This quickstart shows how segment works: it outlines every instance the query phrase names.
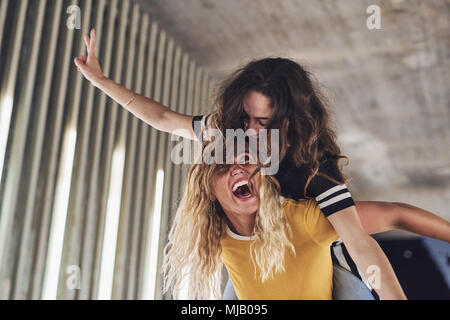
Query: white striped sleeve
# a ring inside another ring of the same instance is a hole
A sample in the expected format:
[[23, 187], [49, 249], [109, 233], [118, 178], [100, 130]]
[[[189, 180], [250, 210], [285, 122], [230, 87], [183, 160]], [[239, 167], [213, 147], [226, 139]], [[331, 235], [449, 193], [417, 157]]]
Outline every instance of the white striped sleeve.
[[316, 200], [319, 206], [322, 211], [327, 217], [334, 213], [342, 210], [346, 208], [354, 205], [354, 202], [350, 193], [345, 184], [337, 185], [329, 189], [315, 197]]
[[[355, 205], [350, 192], [345, 183], [339, 184], [330, 180], [323, 176], [317, 175], [312, 180], [310, 185], [308, 188], [308, 193], [313, 197], [314, 197], [324, 215], [328, 217], [332, 214], [354, 205]], [[327, 161], [326, 163], [322, 164], [319, 171], [327, 175], [338, 182], [343, 180], [342, 176], [337, 168], [336, 164]]]

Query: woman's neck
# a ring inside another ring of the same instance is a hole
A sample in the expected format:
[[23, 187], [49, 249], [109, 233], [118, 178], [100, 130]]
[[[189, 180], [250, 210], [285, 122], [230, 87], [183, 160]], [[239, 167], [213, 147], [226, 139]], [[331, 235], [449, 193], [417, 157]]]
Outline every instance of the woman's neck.
[[249, 236], [253, 235], [254, 231], [254, 227], [255, 223], [256, 213], [251, 215], [240, 215], [228, 214], [226, 213], [228, 220], [227, 222], [230, 229], [235, 233], [242, 236]]

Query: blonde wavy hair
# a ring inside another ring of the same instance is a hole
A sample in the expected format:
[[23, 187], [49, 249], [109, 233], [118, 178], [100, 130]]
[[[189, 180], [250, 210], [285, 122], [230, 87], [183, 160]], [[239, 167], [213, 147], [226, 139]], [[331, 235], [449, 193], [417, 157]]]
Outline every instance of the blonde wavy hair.
[[[164, 250], [163, 274], [164, 276], [163, 291], [167, 293], [170, 289], [174, 298], [181, 286], [183, 277], [189, 277], [189, 288], [188, 293], [189, 299], [208, 299], [212, 297], [219, 299], [222, 294], [221, 290], [223, 262], [221, 260], [221, 240], [225, 233], [226, 224], [228, 220], [219, 202], [211, 200], [213, 195], [212, 182], [216, 175], [228, 170], [229, 165], [197, 163], [197, 161], [189, 170], [184, 188], [184, 192], [176, 213], [168, 238], [168, 242]], [[284, 271], [284, 259], [288, 248], [295, 254], [294, 246], [290, 240], [291, 230], [280, 202], [280, 187], [276, 179], [271, 176], [260, 174], [260, 167], [249, 176], [249, 184], [253, 184], [253, 178], [258, 174], [261, 178], [260, 187], [258, 191], [260, 203], [256, 216], [254, 231], [255, 238], [250, 247], [250, 256], [255, 268], [255, 275], [259, 272], [262, 283], [272, 277], [276, 273]], [[202, 145], [202, 151], [211, 142], [207, 142]]]

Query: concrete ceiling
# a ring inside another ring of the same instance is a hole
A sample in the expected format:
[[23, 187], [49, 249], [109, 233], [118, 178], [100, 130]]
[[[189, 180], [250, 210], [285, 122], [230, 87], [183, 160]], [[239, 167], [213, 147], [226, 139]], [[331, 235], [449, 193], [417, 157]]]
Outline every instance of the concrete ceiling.
[[[426, 209], [450, 219], [450, 62], [450, 2], [445, 0], [395, 0], [384, 1], [362, 0], [278, 0], [140, 0], [141, 4], [160, 25], [215, 79], [220, 79], [250, 59], [271, 56], [290, 57], [300, 62], [314, 73], [331, 100], [339, 139], [344, 153], [350, 157], [350, 166], [346, 167], [346, 173], [354, 179], [348, 184], [356, 200], [378, 200], [406, 202]], [[377, 4], [381, 9], [381, 29], [369, 30], [366, 25], [368, 5]]]

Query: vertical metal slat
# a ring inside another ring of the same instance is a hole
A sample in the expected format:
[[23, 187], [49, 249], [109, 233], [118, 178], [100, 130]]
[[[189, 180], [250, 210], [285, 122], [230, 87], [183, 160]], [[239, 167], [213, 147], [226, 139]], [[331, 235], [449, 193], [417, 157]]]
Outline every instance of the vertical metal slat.
[[[69, 210], [62, 212], [58, 209], [56, 200], [52, 212], [52, 217], [50, 227], [50, 235], [48, 247], [46, 266], [44, 280], [44, 289], [46, 277], [59, 277], [57, 297], [61, 296], [64, 284], [65, 270], [61, 270], [62, 264], [62, 259], [60, 264], [53, 269], [52, 268], [55, 258], [50, 255], [53, 251], [56, 254], [63, 254], [65, 241], [67, 238], [67, 215]], [[79, 112], [82, 90], [83, 75], [77, 74], [74, 80], [73, 87], [73, 95], [70, 96], [71, 100], [68, 104], [68, 111], [67, 120], [64, 127], [62, 147], [62, 155], [66, 154], [70, 151], [71, 135], [76, 133], [75, 141], [79, 144], [77, 129], [78, 116]], [[73, 169], [76, 163], [76, 159], [74, 159], [74, 166], [70, 168], [70, 172], [65, 172], [63, 166], [59, 166], [56, 186], [55, 197], [62, 196], [65, 191], [65, 186], [72, 180], [74, 172]], [[92, 7], [92, 1], [86, 0], [82, 13], [82, 30], [87, 30], [89, 25], [89, 19]], [[84, 51], [84, 39], [78, 38], [77, 56], [82, 55]], [[58, 232], [62, 232], [64, 241], [60, 243], [53, 237], [58, 237]], [[57, 225], [60, 221], [64, 230], [60, 230], [56, 229]], [[72, 158], [72, 155], [67, 156]]]
[[[142, 128], [146, 138], [146, 143], [145, 147], [146, 151], [145, 164], [145, 168], [142, 174], [145, 178], [144, 181], [143, 192], [144, 196], [141, 204], [141, 223], [139, 235], [139, 253], [138, 276], [138, 289], [137, 297], [142, 300], [145, 280], [145, 273], [147, 249], [146, 242], [148, 233], [150, 229], [150, 208], [152, 203], [152, 198], [149, 196], [153, 186], [153, 181], [151, 177], [150, 169], [152, 164], [149, 162], [150, 154], [149, 152], [150, 142], [149, 138], [154, 132], [151, 127], [145, 124]], [[145, 96], [152, 98], [154, 98], [153, 85], [156, 71], [155, 64], [156, 51], [157, 47], [158, 32], [159, 28], [157, 22], [152, 22], [151, 26], [146, 73]]]
[[[113, 100], [109, 107], [110, 111], [110, 117], [108, 121], [106, 142], [104, 145], [102, 161], [104, 161], [102, 183], [100, 187], [102, 192], [100, 201], [98, 214], [99, 216], [99, 222], [97, 226], [96, 253], [95, 253], [92, 284], [91, 291], [91, 299], [96, 299], [99, 288], [99, 275], [103, 242], [103, 236], [105, 223], [106, 211], [110, 178], [110, 173], [112, 161], [112, 156], [116, 133], [120, 128], [116, 123], [121, 106], [114, 101]], [[126, 39], [125, 35], [127, 23], [127, 19], [129, 8], [129, 1], [121, 1], [122, 5], [118, 11], [120, 12], [119, 23], [119, 30], [117, 38], [117, 54], [113, 63], [115, 67], [113, 79], [116, 82], [120, 83], [122, 79], [123, 61]]]
[[[82, 237], [82, 230], [85, 213], [85, 204], [86, 172], [88, 168], [88, 148], [91, 137], [91, 118], [95, 108], [94, 103], [94, 94], [96, 89], [92, 84], [85, 80], [81, 74], [77, 75], [83, 79], [87, 94], [83, 94], [85, 97], [84, 104], [84, 110], [80, 118], [81, 125], [77, 126], [81, 129], [77, 136], [76, 161], [71, 188], [70, 203], [67, 215], [67, 227], [65, 239], [63, 255], [61, 263], [62, 272], [61, 273], [61, 283], [65, 285], [61, 288], [61, 297], [65, 299], [74, 299], [77, 293], [77, 289], [67, 287], [64, 280], [66, 277], [65, 271], [69, 265], [73, 265], [80, 266], [80, 259], [82, 247], [81, 241]], [[105, 0], [98, 0], [94, 11], [96, 15], [92, 25], [101, 27], [97, 30], [101, 33], [101, 28], [103, 21], [103, 13], [105, 5]], [[80, 50], [85, 51], [86, 47], [80, 34], [81, 47]], [[99, 42], [96, 46], [98, 51], [101, 44]]]
[[[105, 112], [107, 101], [107, 97], [105, 93], [99, 92], [99, 101], [94, 108], [98, 118], [94, 124], [93, 144], [91, 152], [91, 161], [90, 163], [91, 169], [89, 177], [89, 190], [87, 202], [86, 215], [84, 225], [82, 244], [82, 252], [80, 264], [81, 276], [81, 288], [77, 292], [77, 299], [86, 299], [90, 298], [91, 281], [93, 277], [93, 267], [95, 255], [96, 241], [96, 225], [100, 220], [99, 215], [96, 209], [98, 209], [101, 196], [101, 192], [99, 186], [101, 178], [100, 163], [101, 152], [103, 145], [103, 131], [105, 124]], [[112, 0], [107, 3], [108, 15], [108, 21], [106, 26], [106, 30], [102, 30], [102, 25], [96, 26], [96, 40], [106, 38], [105, 48], [102, 48], [102, 54], [100, 59], [103, 63], [103, 72], [106, 77], [110, 76], [113, 43], [117, 10], [117, 0]]]
[[[155, 201], [154, 202], [156, 180], [157, 176], [157, 165], [156, 167], [158, 145], [159, 139], [159, 132], [152, 128], [151, 132], [149, 148], [149, 165], [147, 175], [147, 179], [152, 182], [147, 187], [146, 193], [147, 199], [152, 199], [152, 202], [147, 202], [146, 209], [145, 209], [148, 214], [152, 214], [147, 220], [146, 233], [145, 237], [146, 241], [144, 245], [146, 249], [146, 256], [145, 260], [146, 265], [144, 268], [144, 292], [150, 292], [153, 288], [148, 287], [153, 276], [147, 273], [149, 260], [148, 255], [152, 254], [150, 249], [152, 236], [151, 232], [154, 218], [153, 213]], [[160, 29], [159, 33], [156, 66], [154, 100], [160, 103], [161, 99], [162, 84], [163, 76], [163, 68], [165, 56], [164, 54], [166, 45], [166, 32]]]
[[[116, 262], [114, 276], [113, 299], [122, 299], [126, 288], [125, 282], [128, 266], [127, 262], [128, 254], [129, 225], [130, 221], [131, 201], [132, 194], [134, 187], [133, 183], [134, 165], [136, 154], [137, 122], [138, 118], [123, 108], [122, 111], [122, 124], [119, 140], [123, 139], [121, 143], [126, 147], [126, 158], [124, 170], [124, 176], [122, 190], [122, 196], [119, 227], [117, 231], [118, 233], [116, 255]], [[131, 28], [129, 37], [127, 71], [125, 86], [132, 89], [133, 83], [136, 88], [137, 73], [133, 72], [136, 51], [136, 39], [138, 28], [138, 24], [140, 16], [139, 7], [136, 3], [133, 8], [133, 12], [131, 22]], [[128, 131], [130, 131], [129, 144], [127, 141]], [[138, 65], [136, 70], [142, 70], [142, 66]], [[131, 121], [131, 127], [127, 126], [130, 119]]]
[[40, 215], [34, 217], [36, 191], [38, 180], [44, 142], [45, 124], [48, 108], [52, 79], [52, 73], [54, 70], [54, 62], [56, 54], [57, 37], [60, 19], [60, 13], [62, 6], [62, 2], [54, 2], [52, 7], [53, 13], [51, 28], [48, 45], [47, 59], [43, 62], [45, 66], [43, 78], [41, 99], [36, 104], [37, 114], [34, 120], [36, 127], [32, 149], [26, 152], [32, 157], [29, 162], [31, 166], [28, 185], [28, 192], [24, 196], [26, 207], [24, 214], [25, 218], [20, 247], [20, 252], [16, 274], [14, 293], [14, 299], [22, 299], [31, 298], [30, 281], [32, 274], [32, 266], [34, 254], [29, 251], [32, 247], [34, 252], [37, 248], [34, 244], [35, 239], [30, 237], [32, 220], [43, 217]]
[[[131, 235], [128, 246], [129, 250], [125, 253], [129, 259], [127, 264], [128, 272], [124, 280], [126, 287], [125, 299], [136, 299], [137, 289], [138, 283], [136, 282], [138, 265], [139, 232], [141, 221], [142, 199], [144, 183], [143, 182], [145, 166], [145, 160], [147, 140], [147, 130], [143, 130], [149, 125], [135, 117], [132, 118], [136, 123], [138, 134], [136, 138], [136, 150], [137, 162], [133, 172], [134, 180], [134, 185], [135, 191], [132, 197], [133, 206], [130, 209], [129, 213], [132, 219], [129, 231]], [[140, 32], [138, 61], [137, 66], [137, 75], [135, 91], [142, 95], [144, 71], [147, 63], [152, 63], [152, 61], [146, 61], [146, 49], [148, 42], [149, 34], [148, 30], [149, 22], [148, 14], [143, 14], [141, 22]]]

